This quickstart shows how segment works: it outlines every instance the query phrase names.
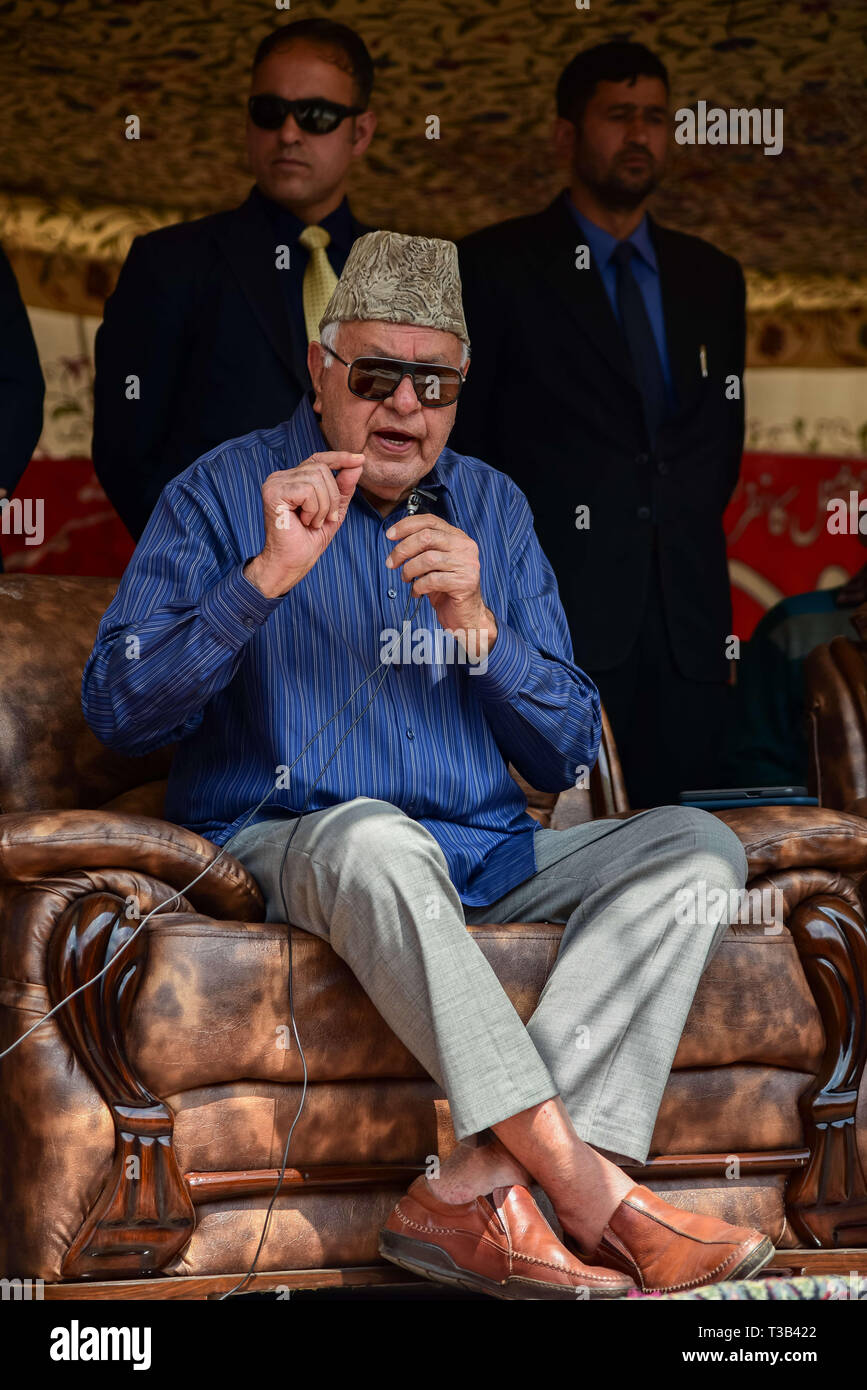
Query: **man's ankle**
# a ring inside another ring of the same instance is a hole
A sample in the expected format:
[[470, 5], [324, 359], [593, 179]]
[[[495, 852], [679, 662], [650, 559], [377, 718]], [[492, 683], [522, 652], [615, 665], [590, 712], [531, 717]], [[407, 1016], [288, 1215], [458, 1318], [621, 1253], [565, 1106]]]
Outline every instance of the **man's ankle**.
[[480, 1194], [475, 1192], [467, 1196], [467, 1189], [443, 1179], [430, 1179], [425, 1175], [424, 1182], [425, 1188], [432, 1197], [441, 1202], [451, 1205], [462, 1205], [473, 1200]]
[[531, 1179], [521, 1164], [495, 1139], [492, 1143], [472, 1148], [457, 1148], [443, 1166], [437, 1179], [424, 1178], [427, 1188], [438, 1200], [456, 1205], [471, 1201], [478, 1196], [488, 1195], [496, 1187], [528, 1183]]

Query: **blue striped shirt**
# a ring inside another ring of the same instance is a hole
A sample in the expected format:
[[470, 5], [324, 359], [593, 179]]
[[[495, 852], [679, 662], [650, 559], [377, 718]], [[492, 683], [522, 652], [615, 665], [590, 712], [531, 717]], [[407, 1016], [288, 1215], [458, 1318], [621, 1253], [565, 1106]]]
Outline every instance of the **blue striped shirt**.
[[[339, 739], [372, 694], [382, 672], [384, 632], [401, 632], [410, 586], [384, 564], [393, 547], [384, 532], [407, 512], [404, 502], [383, 519], [357, 489], [334, 541], [290, 593], [270, 600], [243, 575], [243, 568], [265, 545], [260, 488], [270, 472], [293, 467], [327, 446], [308, 393], [288, 422], [229, 441], [200, 458], [165, 487], [101, 624], [81, 682], [86, 721], [104, 744], [133, 756], [177, 741], [168, 787], [165, 816], [221, 845], [234, 834], [259, 800], [272, 791], [251, 823], [299, 811]], [[422, 824], [439, 842], [458, 894], [469, 905], [487, 905], [535, 872], [535, 821], [526, 811], [526, 799], [506, 768], [509, 761], [538, 790], [559, 791], [575, 783], [577, 768], [594, 765], [601, 730], [597, 687], [576, 665], [553, 571], [539, 546], [526, 497], [505, 474], [445, 448], [420, 485], [437, 495], [426, 507], [474, 538], [480, 550], [482, 597], [497, 619], [498, 633], [483, 674], [447, 657], [436, 615], [425, 595], [412, 617], [413, 646], [429, 640], [428, 662], [392, 661], [374, 702], [333, 758], [307, 805], [308, 812], [364, 796], [392, 802]], [[286, 774], [308, 741], [374, 668], [380, 670]]]

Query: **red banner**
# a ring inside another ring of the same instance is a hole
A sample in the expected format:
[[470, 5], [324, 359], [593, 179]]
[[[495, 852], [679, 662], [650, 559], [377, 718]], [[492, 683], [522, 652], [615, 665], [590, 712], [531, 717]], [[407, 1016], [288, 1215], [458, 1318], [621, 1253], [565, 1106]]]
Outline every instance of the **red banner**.
[[867, 497], [867, 459], [795, 455], [745, 453], [740, 478], [724, 519], [734, 611], [733, 632], [743, 640], [748, 639], [762, 614], [781, 598], [829, 586], [853, 575], [867, 560], [867, 554], [853, 528], [849, 534], [832, 534], [828, 529], [830, 499], [843, 499], [848, 505], [851, 492]]
[[[95, 576], [121, 576], [133, 552], [134, 543], [97, 480], [91, 459], [79, 458], [65, 459], [38, 459], [31, 461], [3, 519], [4, 527], [0, 540], [6, 572]], [[16, 500], [22, 503], [18, 516], [12, 511]], [[43, 525], [39, 528], [40, 504]], [[44, 531], [38, 544], [39, 529]]]

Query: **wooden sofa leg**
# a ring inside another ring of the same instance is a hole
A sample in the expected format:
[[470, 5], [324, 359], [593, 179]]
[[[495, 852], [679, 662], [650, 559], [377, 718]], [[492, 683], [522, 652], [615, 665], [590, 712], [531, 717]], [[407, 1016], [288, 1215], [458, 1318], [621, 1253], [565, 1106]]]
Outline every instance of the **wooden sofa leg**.
[[818, 1006], [826, 1034], [826, 1050], [820, 1072], [798, 1102], [811, 1155], [808, 1165], [794, 1174], [787, 1185], [786, 1202], [789, 1223], [807, 1247], [859, 1247], [867, 1245], [867, 1186], [856, 1142], [856, 1107], [867, 1054], [867, 933], [863, 919], [852, 906], [839, 897], [817, 896], [796, 907], [786, 923], [796, 942], [804, 971]]
[[119, 957], [117, 953], [139, 924], [124, 915], [125, 901], [110, 893], [92, 893], [74, 901], [60, 918], [49, 945], [47, 980], [52, 1006], [112, 962], [102, 978], [63, 1007], [56, 1017], [77, 1059], [90, 1076], [111, 1110], [117, 1141], [110, 1174], [65, 1258], [61, 1270], [63, 1278], [132, 1278], [145, 1273], [157, 1273], [188, 1242], [195, 1225], [195, 1211], [172, 1148], [173, 1116], [169, 1108], [146, 1089], [130, 1067], [123, 1045], [125, 1029], [142, 976], [148, 948], [147, 927]]

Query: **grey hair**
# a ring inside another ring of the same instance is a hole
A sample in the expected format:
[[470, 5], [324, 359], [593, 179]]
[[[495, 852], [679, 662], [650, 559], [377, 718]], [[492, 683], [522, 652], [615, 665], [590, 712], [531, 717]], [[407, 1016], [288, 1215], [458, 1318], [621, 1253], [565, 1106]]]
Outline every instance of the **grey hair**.
[[[320, 329], [319, 342], [326, 353], [325, 364], [326, 369], [331, 366], [333, 359], [330, 354], [337, 351], [337, 338], [341, 320], [333, 320]], [[460, 367], [464, 368], [470, 357], [469, 350], [465, 341], [461, 340], [461, 354]]]
[[341, 323], [337, 320], [333, 320], [324, 326], [320, 331], [319, 340], [322, 347], [326, 351], [325, 364], [326, 369], [331, 366], [333, 359], [329, 351], [336, 351], [337, 345], [337, 334]]

